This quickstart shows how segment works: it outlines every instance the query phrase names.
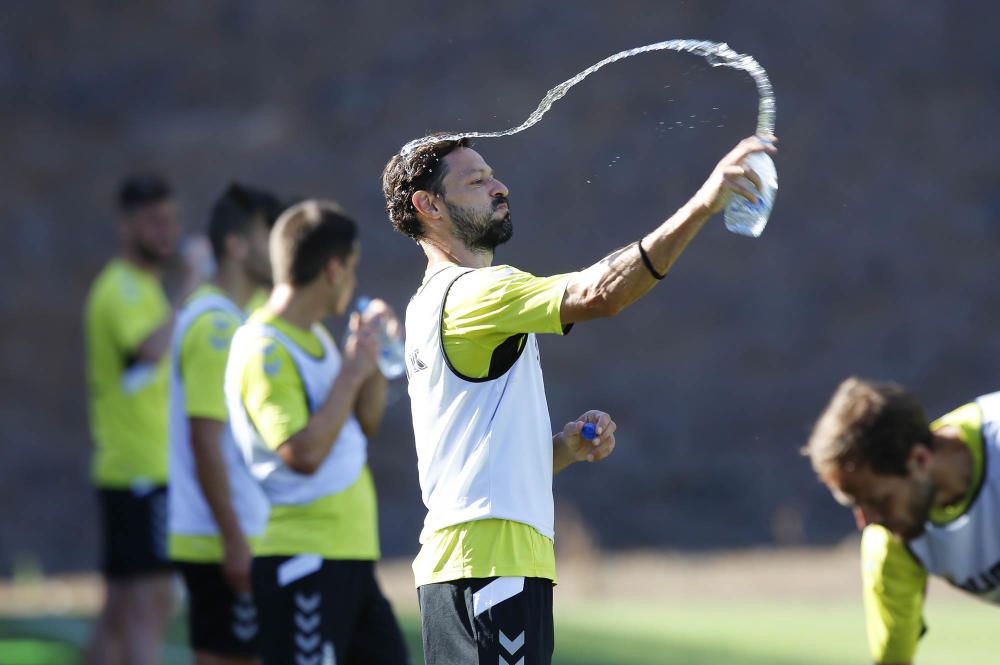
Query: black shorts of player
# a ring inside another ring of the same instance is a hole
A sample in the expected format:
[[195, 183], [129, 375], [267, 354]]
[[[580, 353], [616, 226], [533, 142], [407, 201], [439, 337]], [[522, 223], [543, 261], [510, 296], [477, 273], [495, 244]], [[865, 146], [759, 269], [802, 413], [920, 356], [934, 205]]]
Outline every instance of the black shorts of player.
[[476, 664], [491, 665], [551, 665], [554, 646], [552, 600], [553, 582], [547, 579], [535, 578], [504, 577], [500, 578], [466, 579], [420, 586], [418, 593], [422, 622], [423, 648], [426, 665]]
[[166, 531], [167, 487], [159, 486], [145, 489], [98, 489], [103, 533], [102, 571], [109, 580], [127, 580], [132, 578], [170, 572], [171, 566], [167, 556], [167, 535]]
[[258, 652], [257, 643], [258, 624], [257, 611], [251, 595], [237, 595], [226, 581], [220, 564], [205, 563], [175, 562], [175, 567], [182, 575], [188, 594], [188, 627], [191, 647], [194, 651], [223, 657], [244, 658], [255, 658]]
[[292, 557], [259, 557], [254, 559], [252, 573], [253, 591], [260, 623], [259, 649], [262, 665], [318, 665], [335, 662], [339, 665], [405, 665], [410, 662], [400, 628], [374, 577], [374, 561], [324, 560], [312, 554]]

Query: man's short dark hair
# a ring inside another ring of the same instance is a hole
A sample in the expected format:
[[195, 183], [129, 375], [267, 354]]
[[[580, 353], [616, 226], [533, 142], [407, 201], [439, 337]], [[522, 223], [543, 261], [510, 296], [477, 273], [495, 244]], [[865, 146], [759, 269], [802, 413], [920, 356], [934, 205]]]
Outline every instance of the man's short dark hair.
[[150, 172], [133, 174], [127, 177], [120, 184], [117, 196], [117, 201], [120, 211], [127, 214], [145, 206], [157, 204], [173, 197], [173, 190], [167, 180], [158, 174]]
[[416, 240], [420, 239], [425, 233], [412, 202], [413, 193], [423, 190], [444, 196], [443, 180], [447, 172], [447, 166], [444, 161], [444, 157], [456, 149], [474, 145], [470, 138], [462, 138], [457, 140], [443, 140], [423, 145], [405, 154], [400, 153], [393, 156], [386, 165], [383, 174], [383, 190], [386, 200], [386, 208], [394, 228], [398, 231]]
[[246, 234], [255, 222], [259, 220], [264, 222], [269, 230], [274, 226], [283, 209], [283, 205], [277, 197], [264, 190], [232, 182], [214, 203], [210, 214], [207, 232], [216, 262], [220, 261], [225, 256], [225, 239], [230, 233]]
[[339, 205], [331, 201], [306, 200], [291, 207], [282, 214], [271, 233], [270, 242], [270, 256], [275, 284], [282, 283], [300, 286], [308, 284], [316, 278], [331, 259], [344, 260], [352, 253], [357, 237], [357, 226], [351, 218], [346, 215]]

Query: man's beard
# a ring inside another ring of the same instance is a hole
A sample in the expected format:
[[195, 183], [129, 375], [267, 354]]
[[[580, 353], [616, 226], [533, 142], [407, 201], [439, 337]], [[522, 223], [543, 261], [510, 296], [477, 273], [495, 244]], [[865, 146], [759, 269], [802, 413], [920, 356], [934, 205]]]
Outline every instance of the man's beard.
[[461, 241], [468, 249], [475, 251], [492, 251], [498, 246], [510, 240], [513, 231], [509, 209], [500, 219], [495, 219], [494, 215], [500, 204], [507, 203], [506, 198], [499, 198], [494, 200], [489, 211], [480, 210], [455, 206], [446, 202], [446, 206], [452, 219], [455, 237]]
[[166, 264], [173, 257], [170, 254], [166, 255], [157, 248], [148, 247], [138, 240], [133, 245], [134, 250], [141, 260], [145, 263], [158, 266]]
[[936, 490], [932, 481], [928, 480], [923, 482], [918, 486], [917, 491], [909, 503], [909, 512], [914, 521], [900, 536], [907, 541], [915, 539], [924, 534], [933, 504]]

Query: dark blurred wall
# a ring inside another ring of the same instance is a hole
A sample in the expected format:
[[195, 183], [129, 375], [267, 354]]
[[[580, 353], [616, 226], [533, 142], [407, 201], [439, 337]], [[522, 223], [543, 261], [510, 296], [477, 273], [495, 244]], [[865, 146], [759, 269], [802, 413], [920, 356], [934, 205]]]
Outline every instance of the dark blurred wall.
[[[758, 241], [727, 234], [720, 219], [710, 224], [654, 293], [616, 319], [578, 326], [567, 338], [542, 341], [550, 408], [556, 428], [589, 407], [606, 408], [620, 423], [618, 452], [604, 464], [572, 469], [556, 480], [557, 501], [605, 547], [696, 548], [835, 541], [853, 529], [850, 517], [823, 492], [796, 451], [836, 383], [850, 373], [897, 380], [915, 389], [935, 415], [979, 393], [1000, 388], [1000, 292], [996, 257], [1000, 239], [996, 127], [1000, 118], [1000, 61], [994, 44], [1000, 5], [957, 1], [575, 2], [269, 2], [253, 0], [122, 3], [81, 1], [5, 3], [0, 22], [0, 210], [3, 222], [0, 304], [0, 398], [4, 404], [0, 471], [0, 573], [21, 556], [38, 556], [47, 569], [79, 569], [96, 564], [96, 513], [87, 473], [89, 451], [83, 377], [81, 307], [89, 282], [117, 247], [110, 195], [122, 174], [139, 167], [159, 168], [177, 182], [190, 231], [201, 229], [211, 197], [232, 177], [295, 194], [336, 197], [363, 221], [362, 291], [385, 296], [401, 310], [423, 272], [422, 255], [387, 223], [380, 188], [381, 166], [406, 141], [432, 129], [497, 129], [520, 124], [548, 88], [617, 50], [677, 37], [717, 38], [753, 55], [768, 69], [776, 92], [780, 190], [769, 228]], [[537, 127], [514, 138], [480, 142], [479, 149], [510, 188], [516, 238], [496, 258], [538, 273], [580, 268], [651, 228], [685, 201], [729, 147], [755, 127], [756, 94], [748, 77], [687, 55], [659, 52], [607, 67], [571, 93]], [[384, 548], [388, 554], [411, 554], [422, 519], [407, 401], [402, 395], [370, 449], [381, 498]]]

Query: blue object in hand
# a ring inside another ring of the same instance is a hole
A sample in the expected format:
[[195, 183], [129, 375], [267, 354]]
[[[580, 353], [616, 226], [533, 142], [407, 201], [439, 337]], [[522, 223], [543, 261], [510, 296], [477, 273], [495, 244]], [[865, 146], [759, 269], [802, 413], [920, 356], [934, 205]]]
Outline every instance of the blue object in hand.
[[587, 423], [582, 426], [581, 432], [581, 436], [585, 439], [589, 440], [593, 440], [597, 438], [597, 429], [595, 423]]

